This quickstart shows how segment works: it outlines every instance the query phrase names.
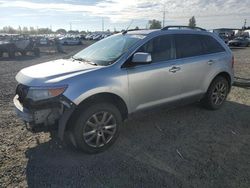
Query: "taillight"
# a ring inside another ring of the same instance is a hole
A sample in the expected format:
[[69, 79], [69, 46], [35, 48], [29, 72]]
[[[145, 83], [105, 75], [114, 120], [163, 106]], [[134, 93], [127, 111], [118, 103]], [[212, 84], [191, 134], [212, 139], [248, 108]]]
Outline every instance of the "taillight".
[[234, 62], [235, 64], [234, 55], [232, 58], [232, 68], [234, 68]]

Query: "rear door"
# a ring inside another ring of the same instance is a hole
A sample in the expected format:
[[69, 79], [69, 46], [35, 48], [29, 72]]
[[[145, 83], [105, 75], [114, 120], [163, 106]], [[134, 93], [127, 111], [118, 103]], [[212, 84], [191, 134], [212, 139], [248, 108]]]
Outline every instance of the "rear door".
[[[176, 66], [181, 68], [180, 69], [178, 77], [182, 81], [181, 93], [182, 93], [180, 97], [182, 98], [199, 96], [205, 92], [204, 87], [205, 80], [207, 79], [209, 74], [213, 71], [213, 64], [218, 61], [217, 57], [218, 57], [216, 49], [215, 51], [208, 50], [209, 46], [208, 42], [210, 41], [209, 36], [205, 35], [193, 34], [177, 34], [173, 37], [175, 38], [176, 58]], [[219, 51], [224, 49], [222, 47]]]

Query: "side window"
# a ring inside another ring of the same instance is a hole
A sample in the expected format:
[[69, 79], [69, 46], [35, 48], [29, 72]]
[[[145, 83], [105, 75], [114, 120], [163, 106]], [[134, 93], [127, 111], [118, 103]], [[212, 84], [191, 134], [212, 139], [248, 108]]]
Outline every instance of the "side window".
[[176, 57], [179, 58], [183, 58], [196, 56], [203, 55], [204, 53], [203, 49], [203, 45], [200, 39], [200, 35], [188, 34], [178, 34], [174, 36], [175, 40], [176, 52]]
[[152, 57], [152, 63], [158, 62], [165, 61], [173, 59], [172, 51], [172, 36], [170, 35], [166, 35], [164, 36], [160, 36], [153, 39], [147, 42], [147, 43], [140, 47], [138, 51], [136, 52], [143, 52], [150, 53]]
[[222, 46], [217, 40], [210, 36], [205, 35], [200, 37], [202, 37], [202, 40], [203, 42], [205, 53], [208, 54], [222, 52], [226, 51], [225, 50]]

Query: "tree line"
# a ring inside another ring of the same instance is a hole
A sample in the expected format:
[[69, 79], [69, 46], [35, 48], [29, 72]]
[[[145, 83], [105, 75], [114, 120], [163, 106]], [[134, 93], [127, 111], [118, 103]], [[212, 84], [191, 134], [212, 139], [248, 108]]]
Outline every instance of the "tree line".
[[1, 29], [0, 28], [0, 33], [13, 34], [34, 34], [32, 35], [39, 34], [50, 34], [54, 33], [59, 34], [67, 34], [65, 33], [74, 34], [86, 34], [86, 31], [71, 30], [67, 31], [64, 29], [59, 29], [54, 32], [49, 28], [39, 28], [29, 27], [23, 26], [25, 27], [20, 27], [20, 26], [16, 29], [10, 26], [6, 26]]
[[[54, 33], [59, 34], [85, 34], [89, 32], [83, 31], [73, 30], [67, 31], [64, 29], [59, 29], [54, 32], [49, 28], [44, 28], [24, 27], [20, 27], [20, 26], [16, 29], [10, 26], [6, 26], [1, 29], [0, 28], [0, 33], [17, 34], [50, 34]], [[153, 19], [148, 21], [148, 25], [147, 28], [150, 29], [161, 29], [162, 27], [161, 21]], [[196, 27], [196, 20], [194, 16], [193, 16], [189, 19], [188, 24], [188, 26], [192, 28], [192, 27]], [[246, 27], [242, 29], [250, 29], [250, 27]], [[136, 25], [135, 29], [139, 29], [138, 25], [137, 27]], [[109, 31], [108, 29], [107, 31]]]
[[[25, 27], [27, 26], [22, 27], [20, 26], [16, 29], [10, 26], [6, 26], [1, 29], [0, 28], [0, 33], [15, 34], [50, 34], [54, 33], [59, 34], [68, 34], [66, 33], [73, 34], [84, 34], [88, 33], [86, 31], [82, 31], [74, 30], [67, 31], [64, 29], [59, 29], [54, 32], [49, 28], [43, 28]], [[148, 28], [151, 29], [158, 29], [162, 28], [161, 22], [157, 20], [153, 19], [148, 21]], [[194, 27], [196, 26], [196, 21], [194, 17], [192, 17], [189, 21], [189, 26]], [[138, 25], [137, 27], [136, 25], [135, 29], [139, 29]]]

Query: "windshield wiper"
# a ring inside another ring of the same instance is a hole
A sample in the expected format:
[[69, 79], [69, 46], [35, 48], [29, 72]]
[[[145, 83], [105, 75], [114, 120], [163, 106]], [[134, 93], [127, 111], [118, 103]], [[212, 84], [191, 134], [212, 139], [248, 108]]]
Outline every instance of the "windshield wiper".
[[87, 62], [89, 62], [85, 59], [81, 58], [76, 58], [72, 56], [71, 58], [74, 60], [78, 61]]
[[72, 56], [72, 59], [78, 61], [84, 62], [92, 65], [98, 66], [98, 64], [93, 62], [92, 61], [81, 58], [76, 58]]

